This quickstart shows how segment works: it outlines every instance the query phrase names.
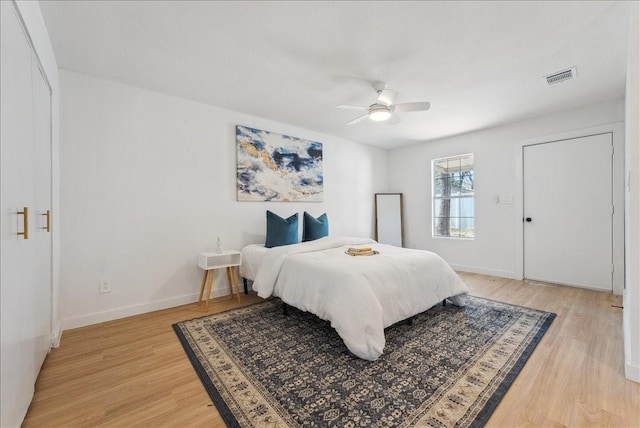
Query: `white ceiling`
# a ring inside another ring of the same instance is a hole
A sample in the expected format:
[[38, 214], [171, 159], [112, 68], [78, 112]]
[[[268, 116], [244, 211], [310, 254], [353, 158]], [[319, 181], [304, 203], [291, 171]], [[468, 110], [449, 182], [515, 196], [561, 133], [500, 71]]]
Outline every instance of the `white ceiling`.
[[[41, 7], [60, 68], [145, 88], [383, 148], [392, 148], [508, 123], [580, 106], [624, 97], [629, 3], [617, 1], [449, 2], [352, 1], [286, 2], [88, 1], [40, 1]], [[380, 79], [400, 93], [396, 102], [431, 101], [430, 111], [401, 113], [402, 122], [396, 126], [368, 121], [349, 126], [345, 124], [361, 112], [335, 109], [338, 104], [370, 105], [377, 97], [369, 82]], [[577, 65], [578, 79], [547, 87], [542, 76]]]

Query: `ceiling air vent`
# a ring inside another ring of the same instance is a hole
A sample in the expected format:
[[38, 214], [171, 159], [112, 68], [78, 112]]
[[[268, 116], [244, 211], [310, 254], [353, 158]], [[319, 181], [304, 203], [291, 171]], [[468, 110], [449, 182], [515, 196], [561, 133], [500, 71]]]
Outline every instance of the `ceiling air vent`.
[[552, 85], [577, 78], [577, 72], [576, 67], [572, 67], [572, 68], [564, 70], [545, 76], [548, 85]]

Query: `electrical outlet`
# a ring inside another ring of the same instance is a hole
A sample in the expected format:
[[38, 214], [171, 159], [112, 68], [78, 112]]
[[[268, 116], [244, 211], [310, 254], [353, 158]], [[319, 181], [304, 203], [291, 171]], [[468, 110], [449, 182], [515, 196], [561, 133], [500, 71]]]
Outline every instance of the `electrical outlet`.
[[103, 279], [99, 280], [99, 292], [102, 294], [111, 292], [111, 288], [110, 281], [107, 279]]

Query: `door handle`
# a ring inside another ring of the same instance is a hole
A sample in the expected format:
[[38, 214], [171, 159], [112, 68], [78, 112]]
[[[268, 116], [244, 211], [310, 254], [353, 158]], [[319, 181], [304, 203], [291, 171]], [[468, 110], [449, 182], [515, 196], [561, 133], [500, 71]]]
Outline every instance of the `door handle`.
[[528, 217], [524, 220], [527, 222], [532, 222], [532, 218], [530, 217]]
[[47, 217], [46, 218], [46, 226], [44, 227], [39, 228], [42, 229], [46, 230], [46, 232], [50, 232], [50, 219], [51, 215], [50, 214], [50, 210], [46, 210], [46, 212], [40, 215]]
[[23, 236], [24, 240], [29, 239], [29, 235], [28, 212], [28, 207], [23, 207], [23, 211], [17, 211], [18, 216], [19, 215], [23, 215], [23, 232], [17, 232], [18, 237], [19, 236]]

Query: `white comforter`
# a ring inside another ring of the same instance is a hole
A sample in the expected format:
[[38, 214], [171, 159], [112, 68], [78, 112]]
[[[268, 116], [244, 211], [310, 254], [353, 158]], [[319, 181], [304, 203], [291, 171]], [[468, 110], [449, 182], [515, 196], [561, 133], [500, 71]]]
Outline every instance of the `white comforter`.
[[[382, 354], [385, 344], [384, 328], [422, 312], [447, 298], [455, 304], [463, 307], [467, 286], [441, 257], [428, 251], [407, 249], [381, 244], [367, 238], [340, 238], [326, 237], [314, 241], [272, 248], [264, 257], [257, 272], [253, 287], [260, 297], [278, 296], [286, 303], [330, 321], [350, 351], [357, 356], [369, 360], [375, 360]], [[367, 246], [379, 251], [380, 255], [352, 257], [344, 253], [349, 246]]]

